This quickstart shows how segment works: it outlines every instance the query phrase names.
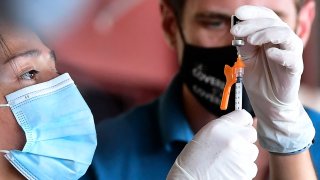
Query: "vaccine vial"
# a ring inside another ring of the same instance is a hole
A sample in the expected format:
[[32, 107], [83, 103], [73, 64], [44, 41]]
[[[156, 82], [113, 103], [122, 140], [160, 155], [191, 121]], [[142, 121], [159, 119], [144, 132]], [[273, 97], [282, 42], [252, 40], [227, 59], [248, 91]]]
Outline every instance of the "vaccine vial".
[[[241, 46], [245, 45], [245, 42], [243, 38], [236, 37], [235, 36], [233, 41], [232, 39], [232, 45], [238, 47], [236, 46]], [[231, 27], [232, 27], [238, 23], [242, 21], [240, 20], [234, 15], [232, 15], [231, 18]]]

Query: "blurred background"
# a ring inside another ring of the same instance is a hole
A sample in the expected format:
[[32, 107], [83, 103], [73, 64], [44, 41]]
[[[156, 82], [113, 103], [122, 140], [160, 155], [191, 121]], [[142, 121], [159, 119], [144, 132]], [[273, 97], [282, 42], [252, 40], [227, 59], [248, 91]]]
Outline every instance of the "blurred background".
[[[159, 9], [159, 1], [155, 0], [56, 0], [38, 0], [30, 1], [12, 0], [9, 2], [15, 4], [13, 12], [17, 14], [21, 14], [22, 20], [27, 22], [31, 20], [38, 29], [46, 43], [55, 50], [58, 58], [58, 69], [62, 72], [68, 71], [77, 83], [85, 97], [95, 116], [97, 122], [106, 117], [112, 117], [137, 105], [150, 101], [161, 94], [177, 71], [178, 65], [173, 52], [166, 44], [161, 28]], [[305, 50], [305, 70], [303, 75], [301, 91], [304, 104], [320, 111], [320, 73], [319, 52], [320, 29], [319, 13], [313, 28], [312, 36]]]

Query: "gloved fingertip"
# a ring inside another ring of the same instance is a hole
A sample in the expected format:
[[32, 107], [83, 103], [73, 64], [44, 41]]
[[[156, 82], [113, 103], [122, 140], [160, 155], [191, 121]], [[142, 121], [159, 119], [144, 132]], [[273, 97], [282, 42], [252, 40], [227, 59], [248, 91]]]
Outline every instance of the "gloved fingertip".
[[236, 25], [234, 26], [230, 29], [230, 33], [234, 36], [240, 37], [239, 36], [240, 27]]
[[244, 109], [240, 109], [242, 110], [239, 110], [243, 116], [245, 116], [247, 118], [251, 118], [252, 120], [252, 117], [250, 113], [246, 110]]
[[251, 171], [250, 176], [249, 174], [250, 179], [254, 179], [254, 177], [256, 177], [258, 170], [258, 168], [256, 164], [254, 163], [253, 162], [251, 169], [250, 167]]
[[266, 38], [262, 36], [258, 33], [254, 33], [254, 34], [248, 36], [247, 38], [247, 42], [252, 45], [255, 46], [260, 46], [268, 42], [269, 40]]
[[256, 145], [256, 150], [254, 155], [255, 157], [255, 159], [257, 159], [259, 155], [260, 152], [258, 147]]
[[248, 126], [253, 124], [253, 119], [251, 115], [246, 110], [242, 109], [243, 110], [236, 110], [221, 117], [222, 118], [226, 118], [228, 120], [233, 123], [240, 124], [244, 126]]
[[259, 45], [255, 38], [253, 37], [255, 36], [249, 35], [247, 38], [247, 42], [252, 45]]
[[[278, 61], [282, 59], [283, 59], [282, 56], [281, 50], [275, 47], [270, 47], [272, 48], [268, 48], [266, 51], [266, 54], [269, 59], [272, 59]], [[283, 63], [280, 64], [283, 65]]]
[[245, 20], [259, 18], [267, 18], [280, 19], [276, 13], [270, 9], [262, 6], [246, 5], [242, 6], [240, 6], [240, 7], [236, 9], [235, 14], [237, 18], [241, 20]]
[[249, 5], [245, 5], [238, 7], [235, 11], [235, 15], [238, 19], [242, 20], [246, 20], [247, 18], [246, 19], [248, 12], [247, 14], [248, 9], [251, 9], [251, 6]]

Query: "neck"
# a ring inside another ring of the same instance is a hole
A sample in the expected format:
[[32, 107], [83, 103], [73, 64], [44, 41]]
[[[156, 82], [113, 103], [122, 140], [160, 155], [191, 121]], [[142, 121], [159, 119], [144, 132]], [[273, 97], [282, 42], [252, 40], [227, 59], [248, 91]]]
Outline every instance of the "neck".
[[183, 85], [182, 91], [183, 97], [183, 102], [184, 110], [190, 126], [194, 133], [196, 133], [204, 126], [209, 122], [212, 120], [217, 118], [217, 117], [211, 114], [205, 109], [202, 106], [195, 98], [189, 90], [186, 85]]
[[[11, 112], [10, 108], [0, 108], [0, 115], [1, 113], [0, 122], [0, 150], [13, 150], [11, 149], [21, 150], [26, 142], [25, 137], [23, 131], [14, 118]], [[0, 179], [24, 179], [20, 173], [14, 168], [4, 156], [5, 154], [1, 152], [0, 153]]]
[[7, 179], [20, 180], [25, 179], [13, 166], [9, 163], [7, 159], [5, 159], [4, 154], [1, 153], [0, 156], [0, 179]]

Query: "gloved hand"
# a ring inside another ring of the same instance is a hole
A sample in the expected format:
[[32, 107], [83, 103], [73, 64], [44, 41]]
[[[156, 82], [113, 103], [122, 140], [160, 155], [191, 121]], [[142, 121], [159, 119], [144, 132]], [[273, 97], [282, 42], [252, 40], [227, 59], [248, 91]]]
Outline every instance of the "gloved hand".
[[251, 179], [255, 177], [257, 172], [257, 167], [254, 162], [258, 155], [258, 148], [253, 144], [257, 139], [257, 135], [256, 131], [252, 125], [253, 120], [250, 114], [244, 110], [235, 111], [221, 117], [209, 123], [200, 130], [195, 136], [192, 141], [188, 143], [177, 158], [168, 175], [167, 180], [195, 179], [208, 180], [216, 179], [217, 180], [240, 179], [238, 180], [247, 179]]
[[310, 145], [315, 134], [315, 130], [311, 121], [304, 109], [298, 97], [298, 93], [301, 75], [303, 71], [303, 58], [302, 60], [303, 45], [302, 40], [293, 32], [289, 26], [285, 23], [271, 10], [263, 7], [251, 6], [242, 6], [236, 10], [235, 14], [239, 19], [244, 21], [232, 27], [231, 32], [234, 36], [246, 38], [246, 45], [238, 48], [240, 53], [243, 58], [246, 65], [244, 77], [244, 85], [248, 94], [251, 104], [258, 119], [258, 138], [261, 145], [270, 152], [283, 153], [296, 153], [300, 150], [305, 149]]

